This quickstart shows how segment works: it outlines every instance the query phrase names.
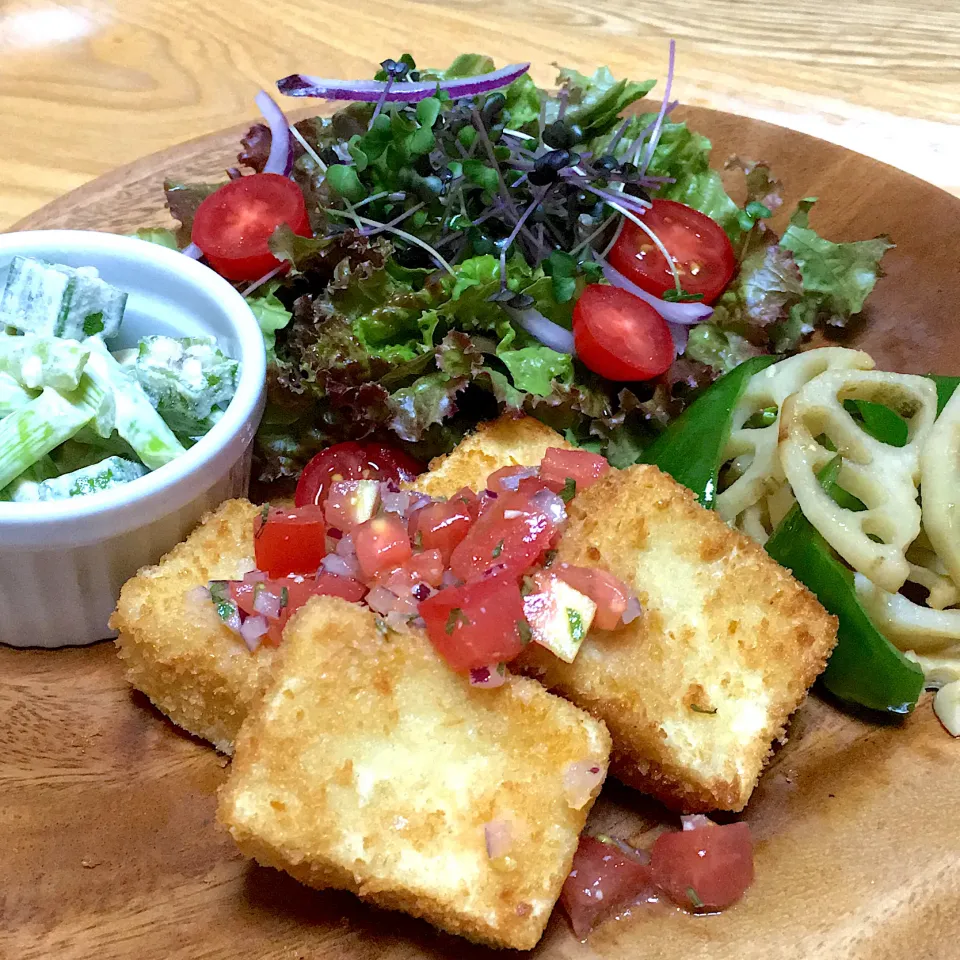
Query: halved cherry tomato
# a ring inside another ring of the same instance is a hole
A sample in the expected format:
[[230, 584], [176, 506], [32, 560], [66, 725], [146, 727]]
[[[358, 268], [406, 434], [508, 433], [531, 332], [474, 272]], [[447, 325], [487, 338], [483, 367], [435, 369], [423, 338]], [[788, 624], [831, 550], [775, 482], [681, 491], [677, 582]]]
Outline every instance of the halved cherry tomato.
[[548, 448], [542, 460], [540, 468], [540, 478], [547, 487], [558, 493], [564, 489], [569, 478], [575, 482], [575, 493], [579, 493], [586, 489], [610, 470], [610, 464], [603, 456], [578, 449]]
[[529, 497], [521, 493], [500, 494], [481, 515], [451, 556], [450, 567], [455, 576], [464, 581], [476, 580], [488, 574], [517, 578], [533, 565], [543, 552], [549, 548], [558, 528], [544, 511], [533, 506]]
[[403, 482], [409, 481], [423, 472], [423, 465], [399, 449], [376, 443], [360, 443], [349, 441], [328, 447], [310, 460], [302, 472], [298, 482], [295, 497], [296, 505], [323, 503], [331, 484], [338, 481], [367, 479]]
[[[645, 224], [656, 234], [673, 259], [683, 288], [688, 293], [701, 293], [705, 303], [712, 303], [726, 288], [736, 268], [736, 257], [727, 234], [719, 224], [708, 216], [682, 203], [656, 198], [642, 217]], [[628, 279], [657, 298], [676, 285], [666, 259], [647, 234], [631, 221], [627, 220], [609, 256], [609, 263]]]
[[254, 522], [254, 543], [257, 568], [272, 577], [282, 577], [293, 574], [315, 573], [326, 553], [325, 537], [326, 529], [322, 508], [310, 506], [295, 508], [270, 508], [266, 514], [258, 514]]
[[523, 647], [518, 625], [524, 618], [522, 597], [515, 581], [503, 578], [495, 578], [445, 589], [419, 603], [418, 610], [425, 622], [428, 635], [434, 646], [453, 670], [463, 672], [487, 665], [513, 660]]
[[551, 569], [558, 577], [574, 589], [587, 596], [597, 605], [593, 626], [606, 630], [613, 630], [619, 625], [631, 595], [629, 588], [615, 576], [601, 569], [579, 567], [563, 563]]
[[739, 822], [726, 825], [712, 825], [690, 830], [662, 834], [655, 841], [651, 851], [651, 864], [656, 882], [675, 903], [689, 910], [722, 910], [740, 898], [753, 881], [754, 871], [751, 833], [747, 824]]
[[255, 174], [230, 181], [203, 200], [196, 212], [192, 230], [192, 240], [203, 252], [211, 267], [229, 280], [255, 280], [282, 264], [270, 251], [268, 241], [277, 227], [286, 223], [296, 234], [309, 237], [311, 233], [304, 197], [299, 187], [292, 180], [277, 174]]
[[353, 540], [361, 571], [365, 577], [369, 578], [382, 570], [403, 565], [413, 555], [406, 526], [398, 516], [393, 514], [384, 514], [360, 524], [353, 532]]
[[652, 870], [649, 864], [642, 863], [614, 845], [585, 835], [580, 840], [574, 859], [571, 872], [563, 884], [560, 899], [570, 919], [575, 935], [583, 940], [598, 920], [642, 899], [647, 899], [655, 893]]
[[634, 381], [651, 379], [665, 372], [673, 361], [675, 354], [674, 343], [666, 322], [654, 308], [639, 298], [621, 288], [599, 284], [591, 284], [586, 287], [574, 306], [573, 331], [576, 352], [583, 363], [596, 373], [616, 381]]
[[470, 503], [463, 503], [464, 498], [455, 497], [448, 501], [430, 504], [414, 513], [410, 521], [410, 536], [415, 546], [430, 550], [436, 549], [440, 552], [444, 565], [449, 563], [452, 552], [467, 534], [473, 522]]

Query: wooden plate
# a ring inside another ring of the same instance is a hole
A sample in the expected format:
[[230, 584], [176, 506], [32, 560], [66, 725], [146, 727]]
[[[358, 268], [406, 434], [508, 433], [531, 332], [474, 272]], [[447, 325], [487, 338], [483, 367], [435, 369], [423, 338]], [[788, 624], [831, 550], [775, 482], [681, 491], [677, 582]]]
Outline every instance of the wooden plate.
[[[309, 891], [285, 876], [244, 861], [214, 821], [215, 795], [227, 763], [207, 746], [179, 732], [124, 683], [111, 643], [88, 648], [48, 652], [0, 649], [0, 958], [75, 960], [230, 960], [487, 958], [494, 953], [436, 932], [422, 922], [369, 908], [347, 894]], [[536, 957], [672, 960], [883, 960], [957, 957], [960, 932], [960, 749], [934, 718], [928, 697], [901, 726], [879, 725], [850, 717], [812, 697], [793, 719], [790, 743], [778, 752], [745, 813], [757, 839], [755, 884], [742, 903], [722, 916], [699, 918], [651, 907], [602, 927], [586, 945], [576, 942], [558, 912], [536, 953]], [[686, 118], [715, 141], [717, 158], [733, 153], [769, 161], [787, 185], [787, 207], [802, 196], [820, 195], [813, 223], [832, 239], [857, 239], [887, 232], [896, 242], [866, 319], [852, 338], [888, 368], [916, 372], [960, 372], [960, 346], [953, 332], [960, 310], [955, 226], [960, 220], [960, 200], [888, 166], [792, 131], [710, 110], [687, 109]], [[20, 223], [19, 228], [76, 227], [126, 232], [146, 223], [164, 223], [162, 178], [214, 177], [233, 161], [238, 129], [191, 142], [134, 163], [63, 197]], [[596, 806], [591, 826], [634, 839], [667, 818], [658, 805], [612, 783]]]

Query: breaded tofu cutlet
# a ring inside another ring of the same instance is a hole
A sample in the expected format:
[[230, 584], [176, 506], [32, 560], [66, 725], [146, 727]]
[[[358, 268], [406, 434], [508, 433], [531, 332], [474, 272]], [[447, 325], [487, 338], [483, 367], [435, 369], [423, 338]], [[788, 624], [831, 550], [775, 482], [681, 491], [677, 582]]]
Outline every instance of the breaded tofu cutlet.
[[[638, 466], [611, 473], [570, 502], [570, 519], [559, 546], [558, 561], [607, 569], [636, 589], [645, 616], [614, 632], [592, 631], [571, 665], [532, 643], [512, 665], [606, 722], [614, 741], [612, 773], [624, 782], [688, 812], [743, 809], [777, 738], [783, 737], [785, 724], [823, 668], [836, 640], [836, 622], [808, 591], [751, 539], [727, 526], [718, 515], [699, 506], [692, 493], [652, 466]], [[535, 420], [501, 420], [478, 430], [473, 444], [460, 446], [414, 486], [437, 496], [450, 496], [463, 485], [481, 489], [490, 471], [503, 462], [537, 465], [548, 446], [566, 446], [561, 436]], [[524, 440], [514, 444], [514, 432]]]
[[260, 696], [267, 681], [277, 649], [262, 644], [254, 654], [221, 621], [209, 599], [193, 595], [192, 590], [213, 580], [238, 578], [254, 568], [253, 519], [259, 509], [246, 500], [230, 500], [205, 517], [191, 535], [153, 566], [144, 568], [124, 585], [110, 625], [119, 632], [116, 642], [128, 681], [143, 693], [176, 724], [228, 754], [251, 703]]
[[431, 496], [449, 497], [464, 485], [478, 492], [483, 489], [490, 474], [502, 467], [539, 465], [549, 447], [572, 448], [570, 444], [557, 432], [534, 418], [525, 416], [517, 417], [506, 414], [497, 419], [479, 424], [450, 454], [436, 458], [429, 463], [429, 471], [410, 482], [408, 486]]
[[313, 597], [290, 621], [269, 688], [241, 729], [229, 777], [220, 792], [218, 815], [245, 854], [315, 887], [345, 889], [379, 905], [421, 917], [446, 931], [499, 947], [532, 948], [540, 938], [569, 870], [587, 814], [601, 785], [576, 790], [583, 770], [594, 770], [597, 780], [604, 775], [611, 741], [603, 724], [524, 677], [511, 677], [499, 688], [481, 690], [450, 670], [421, 631], [381, 633], [370, 610], [334, 597]]

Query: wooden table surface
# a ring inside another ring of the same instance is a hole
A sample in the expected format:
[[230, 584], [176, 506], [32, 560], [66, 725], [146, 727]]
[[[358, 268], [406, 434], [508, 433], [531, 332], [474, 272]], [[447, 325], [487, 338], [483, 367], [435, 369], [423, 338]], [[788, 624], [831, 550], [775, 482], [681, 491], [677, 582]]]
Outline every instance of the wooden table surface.
[[1, 0], [0, 13], [0, 230], [43, 204], [114, 167], [176, 143], [253, 117], [255, 91], [294, 71], [346, 77], [367, 77], [378, 60], [410, 50], [421, 63], [442, 64], [464, 49], [488, 52], [503, 63], [531, 59], [536, 81], [550, 83], [555, 62], [591, 70], [600, 62], [638, 79], [664, 76], [668, 38], [675, 37], [680, 45], [675, 93], [683, 102], [717, 108], [798, 129], [888, 162], [960, 195], [960, 4], [955, 0], [865, 0], [848, 4], [817, 0], [625, 0], [353, 0], [203, 0]]

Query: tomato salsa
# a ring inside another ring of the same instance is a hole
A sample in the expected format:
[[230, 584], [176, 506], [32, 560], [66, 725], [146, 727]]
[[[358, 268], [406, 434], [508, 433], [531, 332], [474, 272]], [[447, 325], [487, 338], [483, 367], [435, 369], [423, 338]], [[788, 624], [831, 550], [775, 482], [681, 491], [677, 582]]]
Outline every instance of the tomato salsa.
[[369, 606], [385, 629], [422, 628], [451, 669], [468, 674], [475, 685], [496, 686], [504, 682], [504, 667], [531, 641], [539, 643], [570, 663], [591, 628], [614, 630], [640, 615], [639, 603], [629, 588], [610, 572], [555, 562], [555, 549], [566, 519], [566, 504], [575, 494], [596, 482], [611, 469], [603, 457], [581, 450], [549, 449], [538, 467], [513, 466], [494, 471], [482, 492], [463, 488], [447, 500], [401, 489], [399, 482], [414, 478], [420, 465], [387, 447], [352, 443], [324, 450], [304, 470], [293, 507], [264, 507], [254, 520], [255, 569], [240, 580], [210, 583], [209, 590], [221, 618], [254, 651], [262, 645], [279, 645], [286, 622], [313, 595], [334, 595]]

